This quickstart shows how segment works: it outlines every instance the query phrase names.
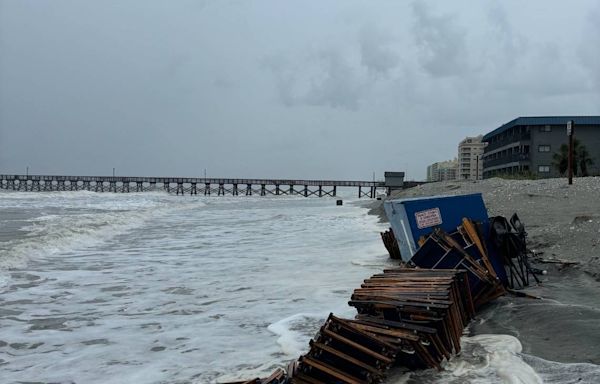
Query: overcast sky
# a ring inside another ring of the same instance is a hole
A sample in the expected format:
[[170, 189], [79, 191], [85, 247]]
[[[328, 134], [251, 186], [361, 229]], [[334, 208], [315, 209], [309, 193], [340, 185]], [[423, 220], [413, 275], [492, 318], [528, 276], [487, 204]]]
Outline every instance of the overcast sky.
[[427, 164], [456, 157], [458, 142], [467, 135], [484, 134], [515, 117], [533, 115], [600, 115], [600, 2], [596, 1], [309, 1], [106, 1], [53, 1], [0, 0], [0, 173], [24, 173], [26, 166], [35, 174], [80, 174], [109, 175], [115, 166], [118, 175], [197, 176], [236, 177], [371, 179], [374, 171], [379, 179], [386, 170], [406, 170], [410, 179], [424, 179]]

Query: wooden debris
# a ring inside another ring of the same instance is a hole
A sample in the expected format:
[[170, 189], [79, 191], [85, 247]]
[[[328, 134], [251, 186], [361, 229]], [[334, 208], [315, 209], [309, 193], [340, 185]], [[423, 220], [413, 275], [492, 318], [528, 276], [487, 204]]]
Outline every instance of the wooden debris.
[[385, 247], [389, 254], [391, 259], [401, 259], [400, 249], [395, 236], [391, 227], [389, 230], [380, 233], [382, 239]]
[[449, 234], [437, 227], [425, 240], [422, 245], [412, 258], [411, 263], [420, 268], [428, 268], [436, 270], [453, 269], [463, 269], [467, 271], [472, 299], [476, 308], [504, 294], [505, 290], [495, 271], [489, 258], [483, 241], [479, 236], [474, 224], [469, 219], [464, 219], [462, 224], [455, 233]]

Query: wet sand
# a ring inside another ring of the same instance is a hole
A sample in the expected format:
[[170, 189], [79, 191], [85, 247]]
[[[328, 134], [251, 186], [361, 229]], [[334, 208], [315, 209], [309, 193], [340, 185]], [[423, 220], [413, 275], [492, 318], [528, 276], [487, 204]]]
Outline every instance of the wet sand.
[[[490, 216], [500, 215], [510, 217], [515, 211], [519, 215], [529, 235], [527, 247], [541, 253], [540, 259], [556, 259], [579, 263], [569, 266], [559, 264], [533, 263], [535, 267], [547, 270], [548, 274], [540, 277], [543, 283], [539, 286], [534, 283], [524, 291], [543, 298], [539, 300], [509, 296], [502, 297], [484, 308], [470, 326], [471, 334], [495, 333], [513, 335], [521, 341], [524, 353], [563, 363], [600, 363], [600, 177], [574, 179], [574, 185], [568, 186], [565, 179], [530, 180], [514, 180], [492, 179], [475, 182], [449, 182], [431, 183], [396, 193], [391, 198], [473, 193], [482, 192]], [[381, 201], [371, 203], [371, 213], [379, 216], [382, 221], [386, 220]]]

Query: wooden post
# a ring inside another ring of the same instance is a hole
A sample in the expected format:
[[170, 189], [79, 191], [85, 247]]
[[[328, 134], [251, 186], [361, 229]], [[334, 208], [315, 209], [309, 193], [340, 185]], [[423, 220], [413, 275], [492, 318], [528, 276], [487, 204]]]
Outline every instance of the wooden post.
[[319, 188], [318, 193], [319, 197], [322, 197], [322, 185], [319, 185]]
[[567, 134], [569, 138], [568, 155], [568, 184], [572, 186], [573, 172], [573, 167], [574, 163], [573, 154], [573, 146], [574, 126], [574, 122], [572, 121], [568, 121], [567, 124]]
[[304, 185], [304, 196], [307, 197], [308, 197], [308, 185]]
[[361, 198], [362, 192], [361, 194], [362, 190], [362, 188], [360, 185], [358, 188], [358, 198]]

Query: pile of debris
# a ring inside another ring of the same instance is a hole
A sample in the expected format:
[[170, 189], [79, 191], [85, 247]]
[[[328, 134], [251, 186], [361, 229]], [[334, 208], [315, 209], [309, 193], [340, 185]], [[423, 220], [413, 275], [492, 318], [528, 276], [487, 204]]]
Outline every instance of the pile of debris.
[[489, 258], [484, 242], [479, 235], [474, 223], [470, 219], [464, 218], [462, 225], [458, 227], [456, 232], [450, 234], [437, 227], [428, 237], [420, 241], [421, 246], [411, 259], [410, 264], [417, 267], [435, 269], [463, 269], [468, 271], [468, 279], [471, 292], [476, 308], [504, 294], [506, 291]]
[[[509, 226], [507, 219], [493, 218], [491, 227], [480, 194], [386, 202], [386, 211], [392, 227], [381, 235], [391, 257], [403, 260], [400, 268], [388, 269], [367, 279], [353, 293], [348, 304], [358, 311], [354, 319], [342, 319], [330, 314], [318, 333], [309, 343], [309, 351], [288, 366], [286, 371], [279, 369], [268, 378], [235, 383], [258, 384], [315, 384], [338, 383], [361, 384], [382, 382], [387, 370], [393, 366], [401, 366], [409, 369], [442, 368], [442, 362], [460, 351], [460, 340], [463, 330], [479, 308], [514, 287], [522, 288], [528, 284], [528, 276], [532, 271], [527, 261], [524, 227], [515, 214]], [[461, 208], [470, 207], [471, 217], [460, 216]], [[393, 228], [403, 235], [396, 239]]]
[[464, 327], [474, 315], [475, 311], [470, 292], [467, 272], [459, 270], [434, 270], [410, 268], [387, 269], [365, 280], [361, 287], [354, 291], [349, 304], [357, 309], [358, 315], [353, 319], [343, 319], [330, 314], [316, 336], [309, 343], [310, 351], [288, 366], [287, 372], [278, 369], [270, 378], [247, 381], [242, 383], [271, 384], [291, 383], [306, 384], [345, 383], [380, 383], [385, 377], [386, 371], [393, 366], [402, 366], [409, 369], [440, 368], [442, 361], [460, 351], [460, 340]]

